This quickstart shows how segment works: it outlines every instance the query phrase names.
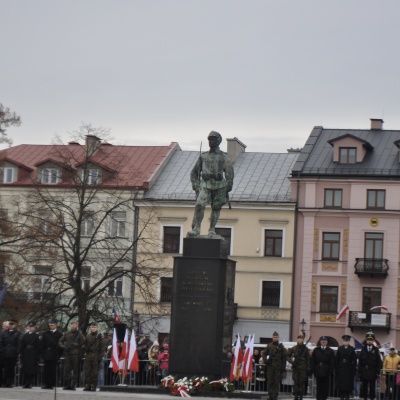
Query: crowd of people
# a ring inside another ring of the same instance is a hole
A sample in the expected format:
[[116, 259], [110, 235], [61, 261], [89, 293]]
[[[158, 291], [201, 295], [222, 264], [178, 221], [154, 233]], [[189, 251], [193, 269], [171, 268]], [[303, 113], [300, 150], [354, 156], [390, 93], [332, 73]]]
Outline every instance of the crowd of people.
[[307, 392], [308, 378], [314, 375], [316, 384], [316, 400], [324, 400], [337, 396], [342, 400], [348, 400], [352, 397], [357, 399], [370, 400], [375, 400], [377, 396], [376, 382], [380, 380], [379, 398], [387, 400], [397, 400], [400, 386], [400, 357], [394, 347], [390, 348], [388, 355], [383, 358], [379, 350], [375, 345], [375, 335], [369, 331], [366, 335], [364, 344], [359, 352], [350, 344], [351, 336], [347, 335], [342, 335], [342, 344], [335, 350], [328, 345], [328, 337], [324, 336], [320, 337], [317, 347], [309, 349], [304, 342], [304, 334], [299, 334], [297, 338], [297, 344], [289, 349], [285, 348], [279, 340], [279, 334], [274, 331], [272, 341], [262, 350], [255, 349], [253, 355], [255, 378], [255, 390], [267, 390], [269, 400], [276, 400], [278, 396], [285, 375], [289, 369], [292, 373], [294, 400], [301, 400]]
[[[48, 329], [42, 332], [37, 332], [36, 322], [28, 322], [24, 334], [17, 327], [17, 322], [13, 320], [3, 322], [0, 334], [0, 387], [13, 387], [16, 380], [15, 376], [17, 363], [19, 363], [23, 387], [29, 389], [37, 382], [39, 367], [42, 367], [41, 389], [54, 389], [58, 382], [63, 382], [63, 390], [76, 390], [82, 371], [84, 378], [84, 391], [95, 391], [98, 386], [103, 385], [108, 377], [108, 382], [112, 382], [112, 370], [109, 366], [112, 348], [112, 333], [107, 333], [103, 335], [99, 332], [98, 324], [94, 322], [90, 324], [88, 333], [84, 334], [79, 330], [77, 321], [71, 321], [69, 328], [66, 332], [62, 333], [55, 318], [48, 321]], [[157, 341], [152, 342], [149, 335], [140, 334], [136, 338], [140, 369], [134, 378], [136, 384], [158, 384], [161, 378], [168, 375], [169, 357], [169, 349], [167, 341], [160, 347]], [[59, 359], [63, 359], [63, 369], [60, 368]], [[56, 376], [62, 372], [62, 376]]]

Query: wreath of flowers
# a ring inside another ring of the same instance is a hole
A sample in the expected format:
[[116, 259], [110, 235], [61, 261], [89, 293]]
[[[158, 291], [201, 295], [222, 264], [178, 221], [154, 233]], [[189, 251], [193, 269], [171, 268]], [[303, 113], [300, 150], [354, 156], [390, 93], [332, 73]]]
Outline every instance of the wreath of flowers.
[[204, 377], [195, 377], [189, 378], [185, 377], [181, 379], [177, 380], [172, 375], [166, 377], [161, 380], [161, 387], [169, 390], [171, 395], [175, 396], [188, 397], [197, 393], [212, 391], [223, 391], [232, 392], [234, 389], [234, 385], [225, 378], [218, 380], [210, 382], [208, 378]]

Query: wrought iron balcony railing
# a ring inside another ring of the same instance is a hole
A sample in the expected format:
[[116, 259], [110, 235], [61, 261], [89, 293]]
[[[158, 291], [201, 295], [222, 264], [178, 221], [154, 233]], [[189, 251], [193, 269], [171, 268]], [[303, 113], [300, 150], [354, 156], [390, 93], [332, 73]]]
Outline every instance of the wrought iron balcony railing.
[[391, 313], [379, 313], [356, 311], [349, 311], [349, 318], [348, 325], [352, 330], [355, 328], [361, 328], [382, 329], [387, 329], [389, 332], [391, 325]]
[[388, 261], [387, 259], [365, 258], [356, 258], [355, 268], [355, 272], [359, 277], [367, 275], [374, 277], [374, 276], [387, 277], [389, 268]]

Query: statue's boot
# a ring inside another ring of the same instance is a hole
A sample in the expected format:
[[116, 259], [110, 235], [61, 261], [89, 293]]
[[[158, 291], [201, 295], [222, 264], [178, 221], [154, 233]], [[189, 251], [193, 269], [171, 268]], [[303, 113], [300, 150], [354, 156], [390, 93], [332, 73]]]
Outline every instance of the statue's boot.
[[195, 237], [200, 235], [200, 226], [196, 225], [194, 225], [192, 230], [188, 232], [187, 236], [190, 237]]

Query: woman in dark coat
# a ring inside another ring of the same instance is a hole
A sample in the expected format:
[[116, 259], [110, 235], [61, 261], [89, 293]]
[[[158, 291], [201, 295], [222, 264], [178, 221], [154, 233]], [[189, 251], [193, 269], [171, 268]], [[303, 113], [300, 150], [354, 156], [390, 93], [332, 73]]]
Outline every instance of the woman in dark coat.
[[354, 378], [356, 370], [356, 365], [357, 359], [354, 347], [349, 344], [351, 337], [348, 335], [342, 335], [343, 345], [339, 346], [337, 351], [335, 360], [336, 378], [336, 386], [339, 392], [340, 400], [349, 400], [350, 395], [354, 388]]
[[36, 375], [38, 370], [39, 352], [39, 336], [36, 332], [35, 325], [32, 321], [28, 325], [28, 332], [23, 335], [21, 341], [20, 354], [21, 356], [22, 370], [24, 377], [24, 384], [23, 388], [32, 388], [34, 381]]

